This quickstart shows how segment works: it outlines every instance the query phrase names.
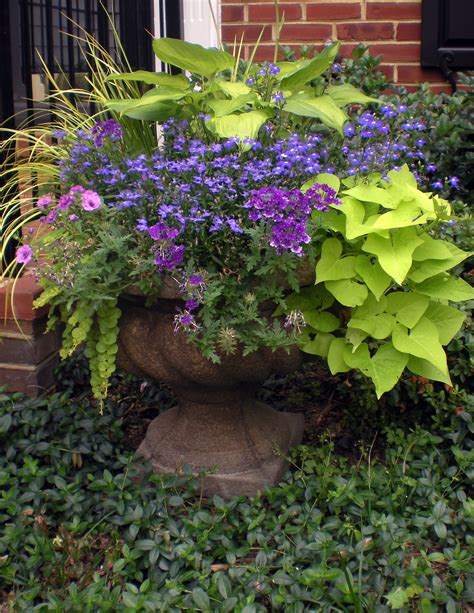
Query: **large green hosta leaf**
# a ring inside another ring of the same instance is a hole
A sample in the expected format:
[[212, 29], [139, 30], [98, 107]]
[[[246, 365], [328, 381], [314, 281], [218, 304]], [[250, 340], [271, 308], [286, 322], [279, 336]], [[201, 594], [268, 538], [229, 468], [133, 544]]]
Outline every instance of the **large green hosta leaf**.
[[325, 95], [314, 98], [310, 98], [295, 96], [289, 97], [283, 109], [288, 112], [299, 116], [306, 117], [316, 118], [323, 122], [327, 126], [336, 130], [342, 135], [342, 126], [349, 117], [336, 104], [330, 96]]
[[233, 114], [222, 117], [213, 118], [206, 122], [206, 126], [214, 133], [223, 138], [237, 137], [241, 140], [248, 138], [255, 139], [258, 135], [259, 129], [271, 115], [271, 111], [267, 110], [257, 110], [239, 114]]
[[172, 75], [162, 72], [151, 72], [143, 70], [139, 70], [137, 71], [128, 73], [112, 74], [107, 77], [105, 81], [121, 81], [142, 82], [146, 84], [157, 85], [179, 90], [190, 90], [190, 81], [183, 75]]
[[341, 85], [333, 85], [326, 88], [325, 93], [333, 99], [338, 106], [343, 107], [350, 104], [366, 104], [371, 103], [384, 104], [381, 100], [367, 96], [361, 91], [349, 83], [345, 83]]
[[241, 109], [257, 99], [257, 95], [254, 93], [250, 93], [227, 100], [214, 99], [207, 102], [207, 106], [213, 111], [215, 117], [223, 117], [231, 114]]
[[161, 122], [165, 121], [173, 117], [179, 117], [180, 111], [180, 106], [175, 102], [169, 100], [155, 101], [151, 101], [147, 104], [135, 104], [130, 100], [108, 100], [105, 106], [109, 109], [134, 119]]
[[173, 38], [160, 38], [153, 41], [153, 50], [160, 60], [170, 65], [180, 68], [189, 72], [207, 77], [211, 77], [217, 73], [227, 69], [233, 68], [235, 64], [235, 58], [227, 52], [215, 49], [206, 49], [200, 45]]
[[296, 92], [307, 83], [324, 73], [333, 62], [337, 55], [340, 45], [339, 41], [332, 45], [324, 48], [322, 52], [316, 55], [313, 59], [299, 62], [299, 67], [295, 70], [284, 76], [281, 80], [281, 88], [290, 90]]

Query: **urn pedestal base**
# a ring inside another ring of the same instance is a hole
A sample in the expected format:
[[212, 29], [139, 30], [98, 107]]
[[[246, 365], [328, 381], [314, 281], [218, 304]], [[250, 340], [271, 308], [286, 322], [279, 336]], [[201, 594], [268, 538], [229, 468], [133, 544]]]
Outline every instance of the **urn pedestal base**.
[[303, 415], [279, 412], [255, 400], [254, 393], [264, 381], [273, 374], [286, 374], [295, 370], [301, 363], [301, 356], [297, 347], [291, 347], [288, 352], [282, 350], [274, 351], [266, 347], [245, 356], [238, 352], [232, 355], [223, 355], [220, 363], [216, 364], [205, 358], [183, 333], [174, 331], [174, 316], [180, 301], [171, 298], [158, 299], [154, 307], [145, 307], [138, 297], [135, 301], [130, 297], [122, 301], [119, 339], [118, 364], [135, 375], [168, 384], [176, 395], [178, 402], [177, 406], [163, 413], [151, 423], [138, 452], [147, 459], [157, 473], [174, 473], [188, 463], [196, 473], [204, 466], [211, 471], [203, 482], [203, 494], [207, 496], [218, 494], [225, 497], [233, 495], [253, 495], [267, 485], [275, 484], [286, 467], [285, 457], [289, 448], [301, 442], [303, 427]]
[[279, 412], [248, 397], [241, 402], [229, 404], [203, 404], [181, 399], [179, 405], [163, 413], [150, 424], [145, 438], [137, 451], [151, 463], [155, 472], [172, 474], [188, 463], [196, 474], [203, 467], [210, 472], [203, 478], [202, 491], [204, 496], [219, 495], [226, 498], [233, 495], [253, 495], [266, 486], [277, 483], [287, 466], [286, 456], [289, 448], [301, 442], [305, 420], [301, 414]]

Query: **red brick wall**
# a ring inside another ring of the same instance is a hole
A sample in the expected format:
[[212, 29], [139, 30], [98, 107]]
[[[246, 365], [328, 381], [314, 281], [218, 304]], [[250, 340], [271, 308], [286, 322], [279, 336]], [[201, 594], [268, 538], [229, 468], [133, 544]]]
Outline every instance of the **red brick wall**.
[[[282, 44], [289, 45], [297, 51], [302, 44], [320, 44], [329, 39], [342, 41], [341, 56], [350, 56], [351, 49], [361, 42], [369, 45], [372, 55], [383, 55], [383, 69], [389, 78], [412, 89], [420, 82], [428, 81], [433, 83], [432, 89], [436, 91], [451, 91], [437, 69], [420, 69], [420, 38], [421, 0], [280, 0], [280, 13], [285, 13], [285, 24], [281, 37]], [[239, 44], [242, 34], [247, 55], [264, 27], [261, 43], [256, 56], [257, 60], [273, 60], [274, 20], [275, 13], [274, 0], [221, 0], [222, 38], [225, 43], [232, 45], [236, 39]]]

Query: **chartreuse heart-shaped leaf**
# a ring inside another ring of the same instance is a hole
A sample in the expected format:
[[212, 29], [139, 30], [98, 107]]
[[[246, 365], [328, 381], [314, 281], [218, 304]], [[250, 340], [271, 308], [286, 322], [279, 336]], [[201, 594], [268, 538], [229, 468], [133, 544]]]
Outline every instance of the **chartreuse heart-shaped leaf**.
[[412, 227], [400, 228], [396, 233], [387, 238], [374, 234], [369, 235], [361, 250], [375, 254], [381, 266], [397, 283], [402, 284], [412, 265], [412, 252], [423, 242], [418, 236], [415, 228]]
[[393, 388], [398, 381], [402, 373], [408, 362], [409, 356], [397, 350], [391, 342], [383, 344], [371, 359], [368, 346], [365, 342], [356, 349], [353, 353], [348, 345], [344, 348], [343, 357], [344, 361], [352, 368], [357, 368], [372, 380], [375, 386], [377, 398], [379, 398], [386, 392]]
[[121, 81], [142, 82], [147, 84], [163, 86], [173, 89], [182, 90], [188, 90], [192, 87], [190, 81], [183, 75], [172, 75], [162, 72], [151, 72], [143, 70], [139, 70], [134, 72], [108, 75], [105, 80], [108, 81]]
[[347, 325], [352, 328], [356, 328], [362, 330], [376, 339], [385, 339], [391, 334], [396, 323], [394, 316], [387, 313], [382, 313], [369, 319], [365, 319], [353, 317], [350, 320]]
[[376, 260], [373, 264], [368, 256], [360, 255], [356, 257], [355, 264], [356, 273], [360, 276], [369, 289], [378, 300], [388, 288], [391, 283], [391, 277], [385, 273], [378, 262]]
[[408, 361], [407, 368], [414, 374], [430, 380], [439, 381], [447, 384], [452, 385], [451, 379], [449, 373], [445, 373], [438, 369], [431, 363], [424, 359], [411, 355]]
[[366, 214], [366, 210], [363, 203], [352, 197], [347, 197], [347, 196], [342, 199], [342, 204], [338, 207], [338, 211], [342, 212], [346, 218], [346, 229], [345, 233], [348, 241], [368, 233], [371, 230], [365, 226], [363, 222]]
[[272, 315], [277, 316], [294, 310], [298, 310], [303, 312], [315, 309], [324, 310], [330, 307], [334, 302], [334, 298], [326, 289], [322, 284], [308, 287], [301, 288], [299, 292], [292, 293], [285, 298], [286, 305], [285, 309], [279, 307]]
[[336, 374], [342, 372], [348, 372], [351, 368], [345, 361], [343, 356], [345, 348], [348, 346], [343, 338], [335, 338], [329, 346], [327, 358], [328, 364], [331, 374], [335, 375]]
[[300, 116], [315, 118], [320, 120], [327, 126], [336, 130], [342, 135], [342, 126], [349, 117], [335, 103], [328, 95], [323, 95], [315, 98], [310, 98], [295, 96], [288, 98], [284, 108], [286, 112]]
[[366, 222], [372, 231], [379, 230], [386, 230], [407, 227], [417, 224], [425, 223], [430, 216], [429, 214], [423, 214], [415, 202], [411, 201], [403, 201], [398, 205], [396, 209], [383, 214], [371, 217]]
[[435, 239], [426, 233], [423, 233], [418, 236], [423, 242], [417, 247], [413, 253], [413, 261], [417, 262], [427, 260], [439, 259], [443, 260], [451, 257], [454, 255], [448, 247], [449, 243], [446, 241]]
[[301, 190], [304, 194], [309, 189], [315, 184], [323, 184], [327, 185], [333, 189], [338, 194], [340, 187], [340, 179], [333, 174], [325, 173], [321, 173], [306, 182], [301, 186]]
[[458, 254], [459, 255], [442, 260], [440, 259], [426, 260], [415, 266], [412, 269], [408, 275], [408, 279], [416, 283], [420, 283], [454, 267], [466, 259], [471, 254], [465, 253]]
[[337, 238], [327, 238], [322, 245], [321, 257], [316, 266], [316, 284], [328, 280], [348, 279], [355, 276], [355, 256], [340, 257], [342, 252], [342, 244]]
[[153, 40], [153, 50], [160, 60], [168, 64], [199, 75], [210, 77], [217, 73], [234, 67], [235, 63], [235, 58], [227, 52], [215, 49], [207, 49], [199, 45], [178, 39], [168, 38], [162, 38]]
[[416, 291], [436, 299], [449, 300], [454, 302], [474, 299], [474, 288], [460, 278], [453, 278], [447, 273], [442, 273], [423, 282], [416, 285]]
[[350, 104], [367, 104], [371, 103], [384, 104], [381, 100], [367, 96], [361, 91], [349, 83], [345, 83], [340, 85], [331, 85], [325, 89], [325, 93], [331, 97], [335, 101], [338, 106], [343, 107]]
[[374, 185], [369, 185], [361, 184], [345, 191], [343, 193], [363, 202], [373, 202], [381, 205], [386, 208], [393, 209], [397, 207], [401, 199], [399, 195], [390, 193], [387, 189], [377, 187]]
[[368, 295], [368, 291], [366, 286], [350, 279], [341, 279], [343, 280], [325, 281], [325, 286], [341, 304], [351, 307], [359, 306], [364, 302]]
[[317, 355], [323, 358], [327, 358], [330, 345], [335, 338], [334, 335], [327, 333], [319, 332], [313, 340], [310, 340], [299, 346], [303, 352], [313, 355]]
[[348, 327], [346, 330], [345, 338], [348, 343], [352, 346], [352, 351], [354, 352], [368, 336], [368, 333], [362, 330], [355, 328]]
[[425, 313], [430, 302], [427, 296], [413, 292], [392, 292], [386, 296], [386, 311], [391, 314], [395, 315], [397, 321], [405, 326], [409, 328], [413, 328]]
[[366, 299], [362, 305], [357, 307], [352, 313], [354, 317], [367, 319], [379, 314], [385, 311], [387, 302], [385, 297], [380, 297], [382, 298], [378, 301], [372, 294], [368, 294]]
[[394, 328], [392, 335], [392, 341], [395, 348], [400, 352], [410, 354], [428, 361], [443, 373], [448, 374], [446, 356], [439, 339], [438, 329], [434, 323], [430, 321], [427, 317], [423, 316], [417, 324], [410, 330], [401, 324], [397, 324]]
[[290, 72], [281, 79], [281, 88], [290, 90], [296, 92], [307, 83], [324, 73], [333, 62], [339, 49], [341, 43], [337, 42], [329, 46], [324, 48], [322, 52], [316, 55], [313, 59], [300, 62], [297, 69]]
[[409, 169], [407, 164], [405, 164], [398, 170], [391, 170], [387, 175], [393, 185], [395, 185], [400, 188], [404, 188], [405, 186], [409, 186], [417, 189], [417, 183], [416, 179], [414, 175]]
[[466, 317], [465, 313], [455, 308], [435, 302], [430, 302], [425, 314], [437, 327], [439, 335], [439, 340], [442, 345], [447, 345], [461, 328]]
[[255, 139], [258, 135], [260, 128], [271, 115], [271, 111], [265, 110], [257, 110], [253, 111], [238, 114], [233, 114], [222, 117], [213, 118], [206, 122], [206, 126], [213, 132], [222, 138], [226, 138], [237, 137], [241, 140], [248, 138]]
[[322, 332], [332, 332], [340, 327], [340, 322], [338, 318], [334, 315], [326, 311], [312, 310], [314, 311], [303, 311], [305, 322], [315, 330]]

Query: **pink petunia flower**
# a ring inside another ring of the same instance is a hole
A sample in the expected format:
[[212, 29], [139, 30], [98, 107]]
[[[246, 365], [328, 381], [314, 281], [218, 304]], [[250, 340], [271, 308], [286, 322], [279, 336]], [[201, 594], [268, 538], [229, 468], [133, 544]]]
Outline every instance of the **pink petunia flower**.
[[16, 261], [20, 264], [26, 264], [31, 260], [33, 256], [33, 252], [32, 248], [28, 245], [23, 245], [16, 250]]
[[91, 190], [86, 190], [82, 195], [81, 199], [81, 203], [84, 210], [91, 211], [95, 210], [101, 206], [101, 199], [99, 195], [95, 192]]
[[46, 196], [39, 198], [36, 204], [37, 207], [41, 209], [45, 208], [50, 205], [52, 201], [52, 197], [50, 195], [46, 195]]

